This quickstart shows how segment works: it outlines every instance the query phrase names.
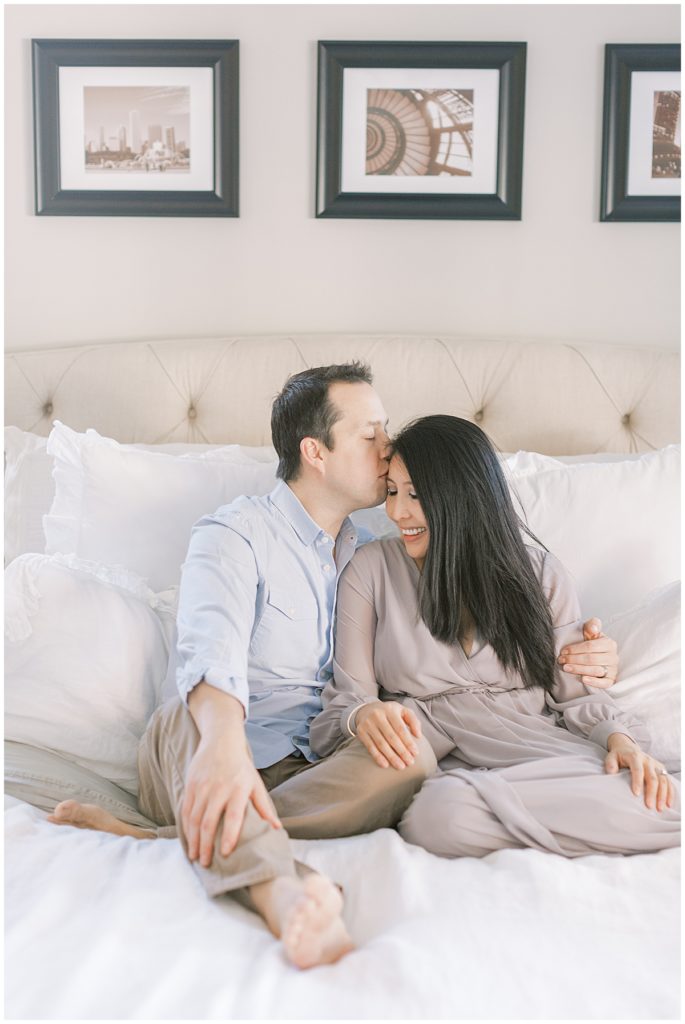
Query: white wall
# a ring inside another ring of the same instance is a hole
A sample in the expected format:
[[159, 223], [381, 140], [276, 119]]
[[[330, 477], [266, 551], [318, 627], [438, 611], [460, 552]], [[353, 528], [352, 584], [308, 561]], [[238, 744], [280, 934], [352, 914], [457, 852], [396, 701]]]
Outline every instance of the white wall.
[[[264, 332], [439, 332], [584, 339], [679, 348], [679, 226], [675, 224], [603, 224], [598, 222], [604, 43], [679, 42], [678, 5], [351, 5], [6, 6], [6, 344], [10, 350], [93, 340]], [[318, 39], [528, 41], [522, 222], [316, 220], [314, 216], [316, 119], [316, 44]], [[241, 214], [239, 219], [34, 217], [30, 41], [31, 37], [192, 38], [240, 38]]]

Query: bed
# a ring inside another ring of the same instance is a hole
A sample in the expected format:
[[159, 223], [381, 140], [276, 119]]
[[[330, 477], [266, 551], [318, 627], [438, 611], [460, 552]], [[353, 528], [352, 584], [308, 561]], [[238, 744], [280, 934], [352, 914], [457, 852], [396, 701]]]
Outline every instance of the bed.
[[[346, 890], [346, 918], [358, 949], [339, 964], [301, 973], [289, 966], [263, 924], [227, 897], [209, 901], [174, 839], [146, 842], [50, 825], [45, 813], [73, 790], [136, 822], [134, 748], [152, 708], [174, 688], [169, 669], [175, 594], [188, 531], [195, 517], [243, 490], [266, 493], [275, 473], [269, 434], [269, 404], [287, 375], [309, 365], [363, 359], [370, 364], [393, 427], [427, 412], [448, 412], [478, 421], [501, 450], [512, 485], [532, 527], [575, 574], [585, 612], [598, 615], [619, 644], [622, 668], [615, 698], [646, 717], [656, 752], [674, 773], [680, 768], [679, 649], [679, 355], [661, 349], [498, 338], [319, 335], [122, 342], [6, 354], [6, 750], [5, 754], [6, 1016], [15, 1019], [669, 1019], [679, 1017], [679, 850], [632, 857], [592, 856], [570, 861], [531, 850], [500, 851], [483, 859], [442, 860], [404, 842], [391, 829], [347, 839], [295, 843], [297, 857], [331, 875]], [[382, 508], [359, 515], [379, 537], [389, 530]]]

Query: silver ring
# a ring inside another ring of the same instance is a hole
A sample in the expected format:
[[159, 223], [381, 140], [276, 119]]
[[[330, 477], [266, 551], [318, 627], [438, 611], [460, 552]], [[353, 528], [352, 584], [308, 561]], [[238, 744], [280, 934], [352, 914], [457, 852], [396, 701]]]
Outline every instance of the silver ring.
[[659, 770], [658, 774], [661, 775], [665, 776], [669, 774], [667, 770], [664, 768], [663, 768]]

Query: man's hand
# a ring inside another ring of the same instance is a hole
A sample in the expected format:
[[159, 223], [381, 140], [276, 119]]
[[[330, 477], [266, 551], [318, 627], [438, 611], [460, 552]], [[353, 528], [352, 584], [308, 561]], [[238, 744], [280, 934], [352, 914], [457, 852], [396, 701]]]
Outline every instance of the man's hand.
[[212, 860], [219, 821], [223, 815], [220, 852], [227, 857], [236, 844], [243, 822], [248, 801], [252, 801], [259, 814], [276, 829], [282, 827], [270, 797], [247, 751], [244, 738], [234, 746], [228, 737], [201, 742], [191, 762], [186, 780], [185, 795], [181, 813], [181, 824], [188, 843], [188, 855], [191, 862], [199, 858], [202, 867], [209, 867]]
[[618, 671], [618, 652], [616, 642], [601, 632], [601, 620], [593, 618], [584, 623], [583, 630], [584, 641], [566, 646], [560, 653], [558, 660], [564, 671], [579, 675], [584, 684], [598, 688], [609, 688], [616, 682]]
[[184, 801], [181, 810], [181, 825], [188, 844], [188, 856], [191, 861], [199, 859], [202, 866], [207, 867], [211, 864], [219, 822], [223, 814], [220, 852], [226, 857], [235, 846], [241, 830], [248, 801], [252, 801], [258, 813], [275, 828], [282, 827], [270, 797], [250, 757], [244, 727], [244, 710], [238, 699], [202, 681], [190, 692], [188, 706], [200, 734], [200, 743], [190, 763], [185, 783]]
[[356, 714], [354, 725], [356, 735], [364, 745], [379, 766], [385, 768], [390, 765], [399, 770], [414, 763], [418, 750], [412, 736], [418, 738], [422, 735], [419, 721], [414, 711], [398, 702], [375, 702], [361, 705]]
[[605, 759], [605, 772], [615, 775], [622, 767], [631, 771], [631, 788], [634, 795], [639, 796], [644, 792], [644, 801], [646, 806], [661, 811], [666, 807], [672, 807], [675, 794], [674, 785], [663, 764], [645, 753], [625, 734], [614, 733], [609, 736], [607, 744], [609, 753]]

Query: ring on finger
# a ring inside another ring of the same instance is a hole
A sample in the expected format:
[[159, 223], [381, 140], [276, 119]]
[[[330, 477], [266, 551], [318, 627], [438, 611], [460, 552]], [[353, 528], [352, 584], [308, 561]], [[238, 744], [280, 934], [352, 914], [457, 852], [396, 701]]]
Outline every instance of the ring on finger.
[[601, 674], [598, 678], [604, 678], [607, 676], [608, 672], [608, 666], [604, 665], [605, 666], [601, 666], [602, 670], [603, 670]]

